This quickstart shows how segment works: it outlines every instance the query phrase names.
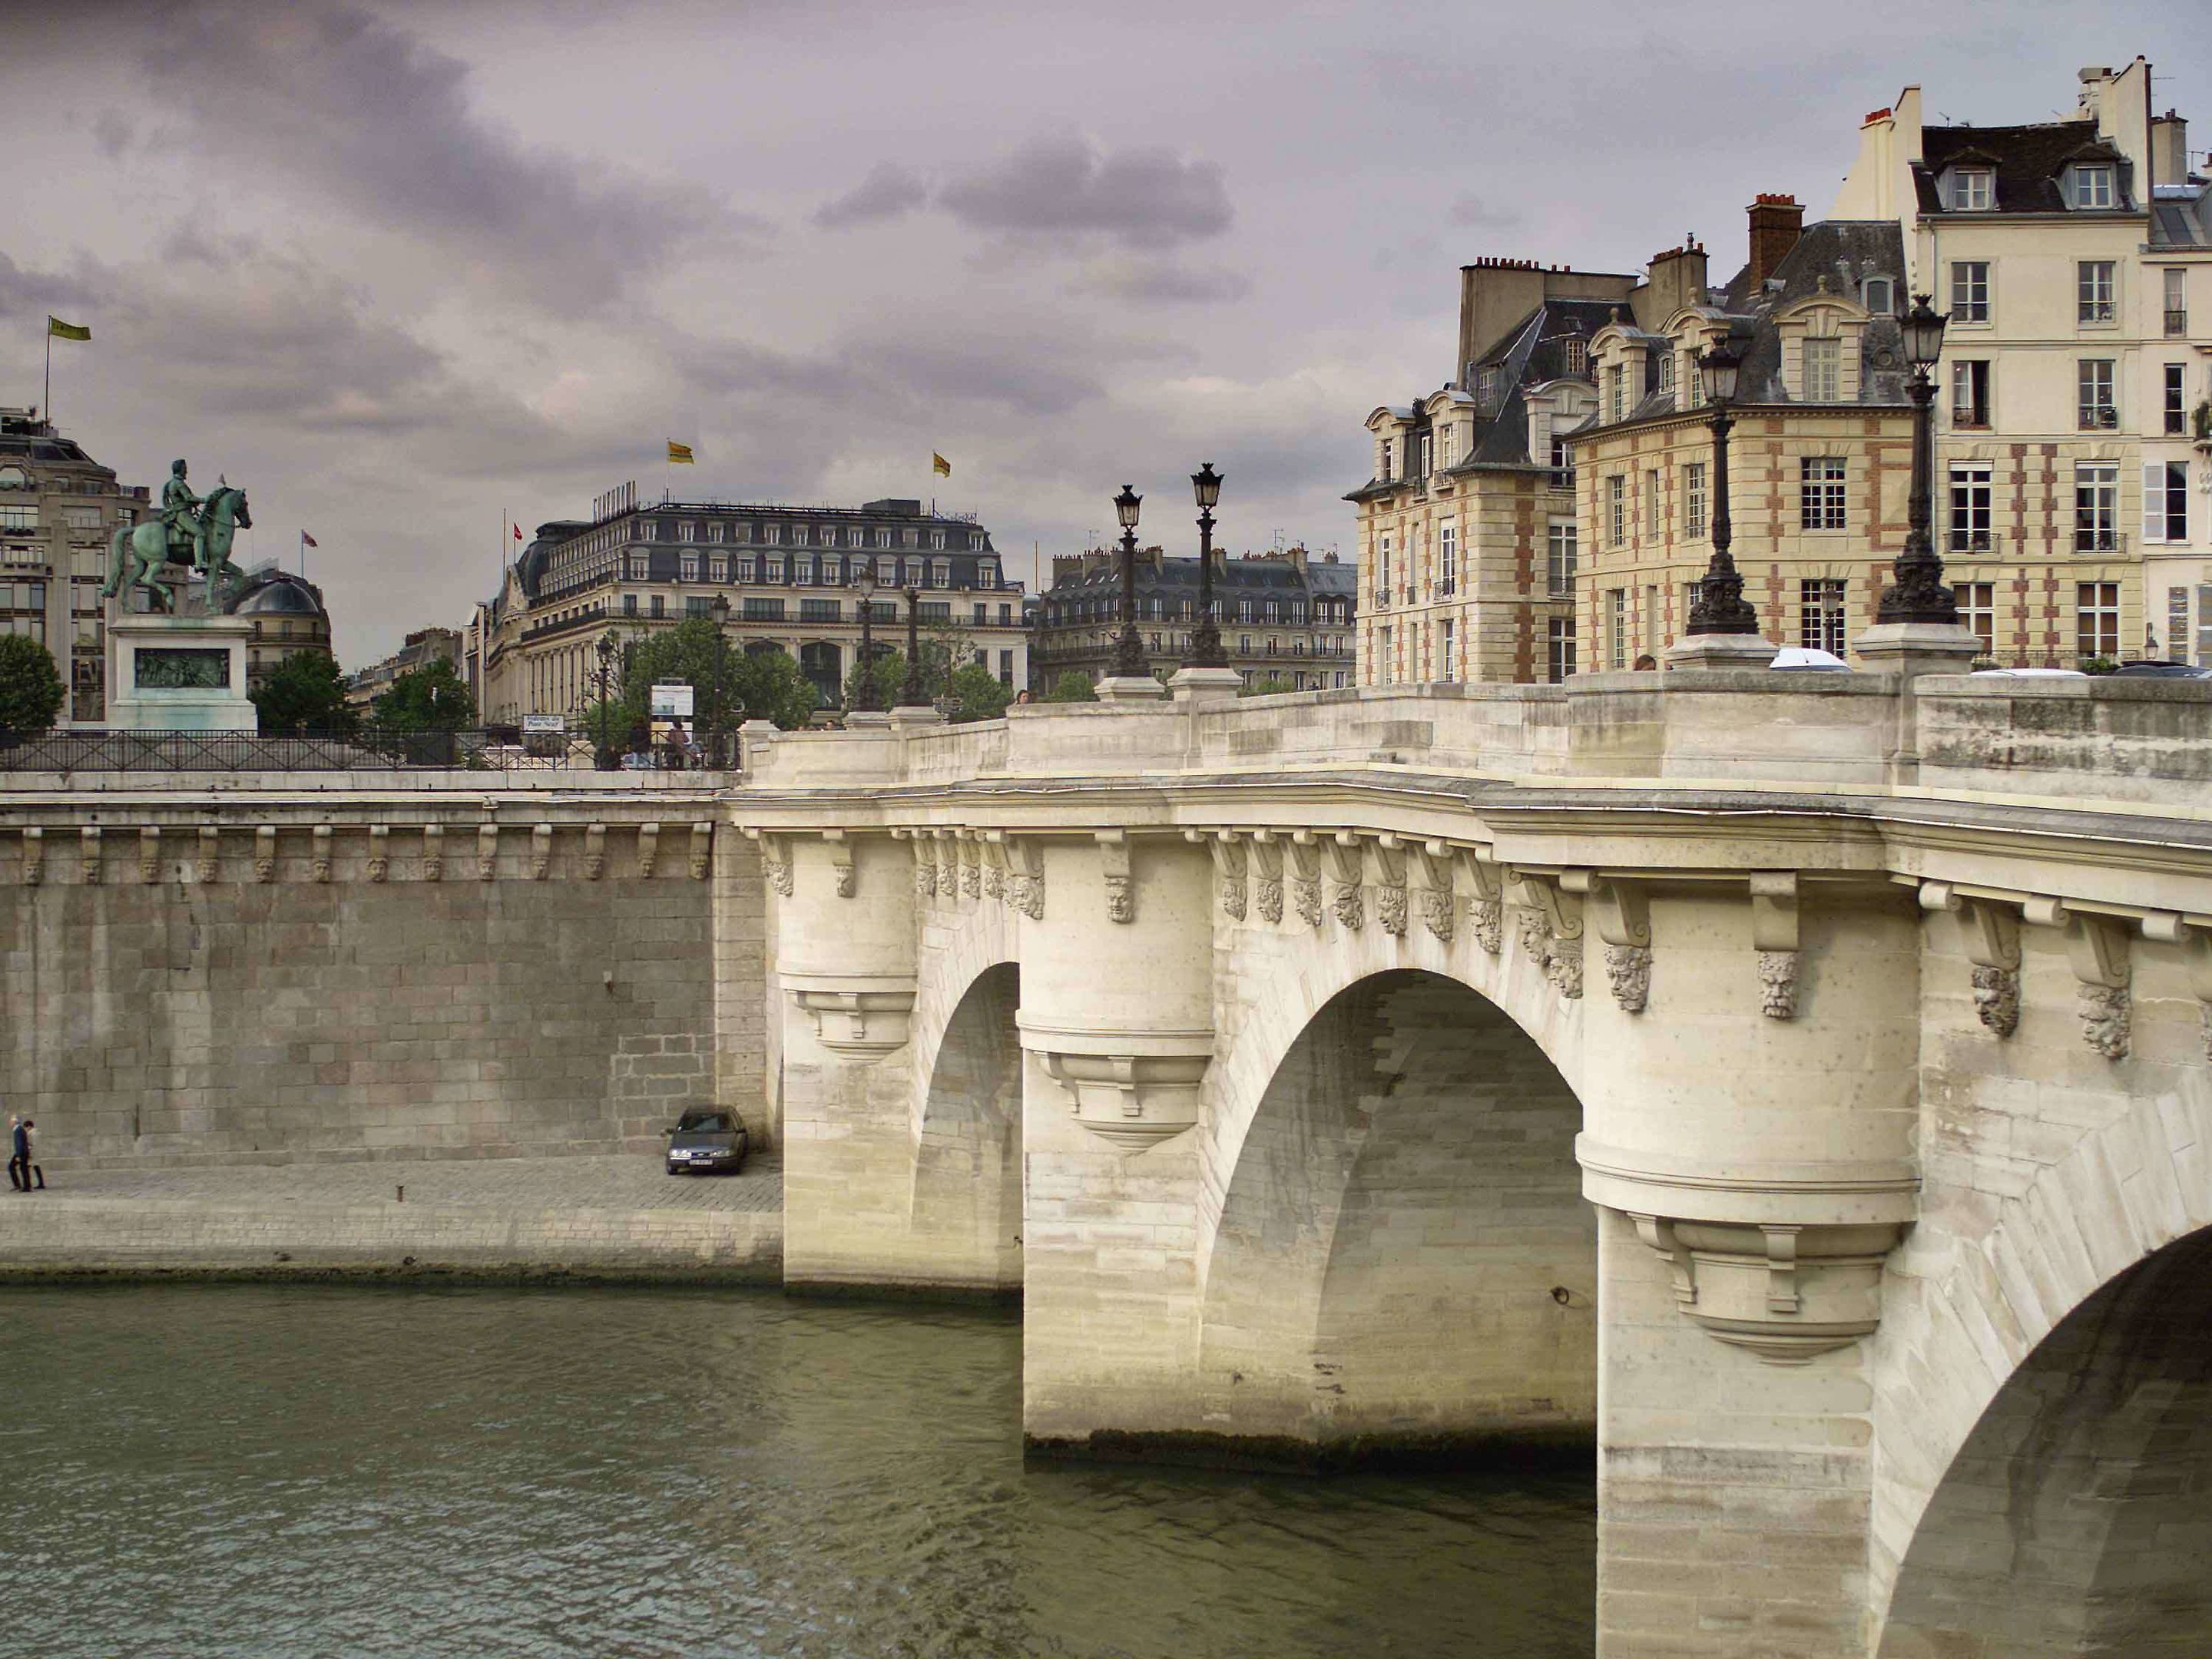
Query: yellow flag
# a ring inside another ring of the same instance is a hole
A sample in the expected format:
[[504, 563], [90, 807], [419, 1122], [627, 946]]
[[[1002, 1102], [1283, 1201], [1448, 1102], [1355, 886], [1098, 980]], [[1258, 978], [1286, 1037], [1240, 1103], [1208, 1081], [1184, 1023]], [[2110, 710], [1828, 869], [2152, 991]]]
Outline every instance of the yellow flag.
[[49, 314], [49, 336], [76, 341], [89, 341], [92, 337], [90, 328], [67, 323]]
[[690, 446], [669, 441], [667, 444], [667, 459], [671, 464], [695, 464], [695, 458]]
[[952, 470], [950, 462], [941, 455], [933, 452], [932, 463], [933, 475], [950, 477]]

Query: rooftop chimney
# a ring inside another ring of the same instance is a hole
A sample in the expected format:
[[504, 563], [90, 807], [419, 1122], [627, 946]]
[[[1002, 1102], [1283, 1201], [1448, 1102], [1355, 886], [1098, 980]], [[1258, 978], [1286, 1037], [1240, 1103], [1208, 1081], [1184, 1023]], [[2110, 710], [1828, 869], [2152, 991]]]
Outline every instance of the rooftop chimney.
[[2191, 172], [2185, 119], [2171, 109], [2151, 121], [2151, 176], [2153, 185], [2186, 185]]
[[1668, 319], [1685, 307], [1703, 303], [1708, 283], [1706, 252], [1692, 234], [1680, 245], [1651, 256], [1645, 285], [1632, 296], [1632, 307], [1638, 326], [1651, 331], [1662, 328]]
[[1802, 233], [1804, 210], [1793, 195], [1761, 192], [1748, 207], [1748, 273], [1751, 290], [1756, 294], [1796, 243]]

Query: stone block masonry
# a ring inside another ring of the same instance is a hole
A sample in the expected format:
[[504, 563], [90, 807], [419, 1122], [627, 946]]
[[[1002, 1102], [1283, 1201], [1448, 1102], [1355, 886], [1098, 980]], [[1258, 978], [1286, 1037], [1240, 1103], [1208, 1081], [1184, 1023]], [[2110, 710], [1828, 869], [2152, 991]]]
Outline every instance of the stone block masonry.
[[664, 1129], [684, 1107], [717, 1103], [737, 1109], [764, 1141], [758, 996], [732, 996], [729, 981], [760, 984], [762, 942], [756, 853], [705, 826], [570, 822], [425, 828], [361, 809], [319, 813], [316, 823], [191, 826], [54, 823], [0, 847], [0, 997], [9, 1013], [0, 1079], [10, 1109], [36, 1117], [49, 1170], [265, 1161], [452, 1159], [657, 1150]]

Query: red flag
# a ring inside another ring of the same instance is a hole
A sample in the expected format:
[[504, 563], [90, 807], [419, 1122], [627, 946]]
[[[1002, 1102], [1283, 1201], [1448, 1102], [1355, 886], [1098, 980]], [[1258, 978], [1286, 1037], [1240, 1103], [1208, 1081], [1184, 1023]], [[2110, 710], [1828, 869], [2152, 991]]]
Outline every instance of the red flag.
[[301, 538], [304, 546], [310, 548], [319, 548], [319, 544], [311, 534], [302, 530], [301, 533]]
[[522, 532], [518, 522], [512, 526], [514, 538], [518, 541], [523, 539]]

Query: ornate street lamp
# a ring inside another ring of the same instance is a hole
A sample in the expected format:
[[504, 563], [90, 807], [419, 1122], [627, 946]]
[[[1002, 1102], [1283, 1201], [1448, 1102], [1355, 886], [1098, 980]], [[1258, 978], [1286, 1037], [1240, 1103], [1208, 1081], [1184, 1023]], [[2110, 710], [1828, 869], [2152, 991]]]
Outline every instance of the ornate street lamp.
[[909, 586], [904, 591], [908, 605], [906, 638], [906, 661], [905, 672], [899, 695], [900, 707], [924, 707], [928, 701], [925, 695], [919, 653], [918, 629], [918, 588]]
[[878, 713], [881, 708], [880, 696], [874, 680], [872, 624], [873, 596], [878, 588], [872, 558], [860, 563], [854, 585], [860, 597], [860, 675], [849, 705], [851, 713]]
[[1913, 447], [1908, 505], [1908, 532], [1902, 551], [1893, 563], [1894, 581], [1880, 596], [1877, 623], [1927, 623], [1960, 625], [1954, 592], [1942, 583], [1943, 566], [1934, 547], [1931, 532], [1931, 507], [1933, 368], [1940, 357], [1947, 319], [1932, 307], [1929, 295], [1919, 295], [1901, 323], [1911, 373], [1907, 388], [1913, 407]]
[[1212, 592], [1212, 538], [1214, 522], [1212, 509], [1218, 501], [1224, 477], [1215, 473], [1210, 462], [1203, 463], [1200, 473], [1192, 476], [1195, 501], [1201, 511], [1197, 521], [1200, 537], [1200, 572], [1198, 624], [1192, 636], [1190, 666], [1203, 668], [1227, 667], [1214, 610]]
[[1136, 526], [1138, 523], [1141, 499], [1127, 483], [1113, 501], [1122, 532], [1120, 562], [1121, 587], [1120, 605], [1121, 626], [1114, 660], [1113, 673], [1115, 678], [1146, 678], [1150, 674], [1136, 623], [1135, 583]]
[[728, 700], [732, 695], [727, 659], [729, 649], [726, 629], [732, 610], [727, 594], [717, 592], [708, 606], [715, 632], [714, 720], [711, 762], [720, 765], [726, 740], [726, 719]]
[[1712, 550], [1706, 574], [1700, 580], [1685, 632], [1689, 635], [1758, 635], [1757, 611], [1742, 598], [1743, 582], [1731, 556], [1732, 539], [1727, 438], [1735, 422], [1729, 410], [1738, 394], [1742, 355], [1724, 340], [1700, 356], [1697, 366], [1705, 398], [1713, 410], [1708, 421], [1714, 440], [1714, 488], [1711, 532]]
[[598, 742], [594, 759], [595, 767], [602, 770], [618, 769], [619, 763], [612, 749], [608, 726], [610, 714], [610, 684], [617, 647], [611, 631], [600, 636], [595, 647], [598, 663], [596, 676], [599, 696]]

